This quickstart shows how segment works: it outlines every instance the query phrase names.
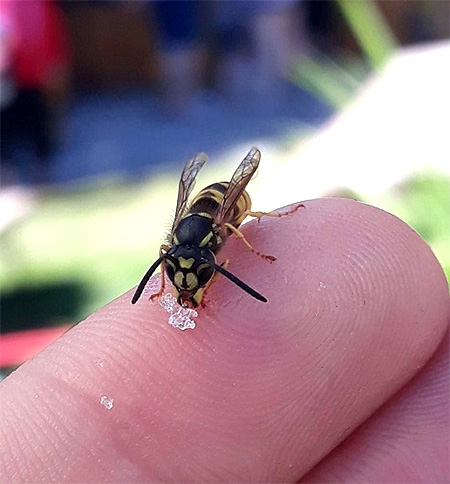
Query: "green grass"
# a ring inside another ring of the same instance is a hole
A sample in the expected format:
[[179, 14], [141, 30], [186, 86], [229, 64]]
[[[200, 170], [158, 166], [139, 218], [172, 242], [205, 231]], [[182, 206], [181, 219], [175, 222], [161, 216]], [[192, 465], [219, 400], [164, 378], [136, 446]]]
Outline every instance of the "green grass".
[[340, 8], [341, 12], [349, 26], [362, 51], [374, 69], [378, 69], [382, 68], [393, 52], [397, 45], [396, 39], [387, 24], [376, 2], [372, 0], [338, 0], [337, 4]]
[[362, 56], [356, 56], [348, 52], [340, 52], [340, 59], [335, 59], [318, 52], [306, 57], [298, 58], [293, 64], [289, 78], [292, 83], [309, 92], [326, 104], [336, 109], [340, 109], [349, 103], [372, 70], [380, 71], [392, 55], [398, 46], [397, 42], [381, 12], [377, 3], [372, 0], [338, 0], [336, 3], [343, 17], [360, 48]]
[[156, 257], [159, 245], [163, 239], [175, 195], [176, 184], [161, 180], [135, 185], [114, 183], [88, 189], [69, 192], [48, 192], [42, 195], [32, 215], [18, 223], [1, 236], [2, 255], [0, 263], [0, 273], [2, 294], [7, 294], [17, 289], [39, 287], [59, 281], [63, 283], [78, 282], [86, 294], [86, 304], [79, 308], [78, 318], [83, 317], [97, 307], [112, 299], [138, 282], [146, 267]]
[[418, 232], [430, 246], [443, 267], [448, 281], [450, 281], [450, 179], [442, 174], [431, 172], [424, 172], [412, 176], [400, 185], [369, 202], [376, 204], [393, 213], [406, 222]]

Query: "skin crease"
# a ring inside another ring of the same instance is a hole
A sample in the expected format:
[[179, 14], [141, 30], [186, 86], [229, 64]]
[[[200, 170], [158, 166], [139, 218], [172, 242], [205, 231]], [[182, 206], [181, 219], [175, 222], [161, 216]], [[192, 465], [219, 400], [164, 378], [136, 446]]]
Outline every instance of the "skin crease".
[[[131, 290], [85, 320], [6, 379], [0, 386], [0, 475], [3, 482], [295, 482], [305, 475], [305, 481], [392, 482], [406, 475], [405, 482], [445, 482], [448, 446], [444, 411], [437, 412], [448, 404], [447, 367], [442, 362], [443, 347], [423, 370], [443, 339], [449, 320], [448, 286], [439, 264], [425, 242], [402, 221], [378, 209], [347, 199], [322, 199], [305, 202], [305, 207], [289, 216], [256, 221], [242, 229], [250, 242], [259, 250], [279, 258], [272, 265], [253, 255], [232, 236], [218, 259], [230, 258], [228, 269], [269, 299], [267, 304], [256, 301], [223, 277], [209, 290], [206, 309], [200, 310], [195, 331], [177, 331], [167, 324], [168, 314], [158, 305], [143, 298], [133, 307]], [[403, 433], [389, 425], [403, 416], [405, 425], [417, 425], [427, 431], [421, 448], [419, 430], [408, 443], [411, 428]], [[416, 458], [422, 447], [434, 454], [433, 470]], [[104, 394], [115, 401], [111, 411], [99, 403]], [[158, 278], [149, 283], [157, 289]], [[351, 438], [338, 445], [356, 429]], [[393, 444], [388, 437], [399, 436]], [[368, 450], [362, 455], [361, 444]]]
[[372, 482], [395, 483], [439, 483], [450, 482], [449, 421], [449, 334], [448, 331], [437, 351], [421, 372], [367, 421], [301, 480], [301, 483], [368, 483]]

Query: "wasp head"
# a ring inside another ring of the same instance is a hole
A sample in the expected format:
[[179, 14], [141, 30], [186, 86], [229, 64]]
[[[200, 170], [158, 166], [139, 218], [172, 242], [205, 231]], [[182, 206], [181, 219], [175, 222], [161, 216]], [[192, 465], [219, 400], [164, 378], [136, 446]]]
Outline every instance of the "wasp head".
[[198, 247], [190, 245], [178, 245], [173, 247], [165, 254], [164, 259], [165, 269], [169, 278], [173, 285], [174, 295], [177, 299], [179, 304], [183, 306], [196, 307], [201, 303], [205, 287], [214, 275], [215, 257], [213, 253], [208, 249]]

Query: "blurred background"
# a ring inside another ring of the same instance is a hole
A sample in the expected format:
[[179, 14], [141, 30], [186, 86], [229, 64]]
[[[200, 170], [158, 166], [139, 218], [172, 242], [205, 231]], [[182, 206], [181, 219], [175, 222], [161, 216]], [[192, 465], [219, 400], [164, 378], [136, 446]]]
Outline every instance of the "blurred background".
[[233, 1], [114, 1], [0, 0], [1, 137], [0, 230], [1, 321], [0, 362], [3, 376], [94, 310], [138, 283], [156, 256], [173, 217], [179, 175], [186, 160], [204, 150], [211, 158], [199, 177], [198, 187], [228, 178], [253, 144], [263, 152], [259, 173], [249, 189], [256, 210], [267, 210], [309, 198], [332, 195], [348, 196], [372, 203], [393, 213], [412, 225], [431, 246], [450, 277], [450, 161], [448, 143], [450, 66], [449, 17], [450, 3], [436, 0], [386, 1], [321, 0]]

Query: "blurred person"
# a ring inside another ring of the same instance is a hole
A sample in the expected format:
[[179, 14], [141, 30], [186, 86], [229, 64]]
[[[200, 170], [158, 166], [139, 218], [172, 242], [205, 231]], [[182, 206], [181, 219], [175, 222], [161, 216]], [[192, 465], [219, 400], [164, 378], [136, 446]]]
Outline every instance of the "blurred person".
[[223, 55], [219, 87], [224, 94], [240, 103], [277, 108], [283, 101], [283, 93], [292, 60], [295, 55], [304, 54], [308, 51], [309, 43], [306, 33], [306, 21], [302, 3], [291, 0], [269, 1], [228, 1], [215, 3], [215, 13], [217, 26], [219, 33], [219, 47]]
[[150, 26], [156, 25], [160, 43], [161, 83], [161, 92], [166, 110], [173, 115], [182, 114], [191, 108], [202, 85], [201, 77], [206, 47], [217, 46], [213, 63], [219, 66], [217, 80], [218, 89], [235, 104], [242, 106], [266, 106], [278, 108], [286, 100], [284, 94], [287, 76], [293, 56], [307, 52], [309, 43], [306, 34], [303, 4], [294, 0], [266, 1], [220, 1], [211, 3], [194, 1], [162, 1], [146, 2], [146, 7]]
[[0, 39], [2, 92], [1, 101], [1, 154], [3, 169], [2, 183], [44, 183], [49, 181], [50, 156], [55, 146], [56, 125], [54, 115], [61, 101], [66, 95], [68, 87], [70, 59], [68, 38], [62, 16], [57, 5], [51, 0], [31, 0], [25, 1], [3, 0], [0, 4], [0, 21], [1, 35]]
[[154, 27], [155, 23], [159, 39], [159, 54], [162, 74], [161, 93], [165, 110], [171, 115], [182, 115], [189, 109], [194, 98], [200, 87], [201, 44], [200, 39], [200, 12], [202, 2], [191, 0], [177, 1], [179, 0], [169, 1], [162, 0], [146, 2], [146, 8], [150, 26]]
[[281, 93], [281, 85], [286, 79], [289, 73], [294, 55], [305, 54], [308, 50], [308, 39], [306, 33], [306, 21], [301, 4], [291, 0], [283, 0], [275, 2], [268, 0], [256, 2], [257, 8], [255, 12], [251, 26], [251, 32], [255, 47], [256, 67], [256, 80], [255, 87], [257, 95], [264, 96], [269, 96], [279, 102], [282, 99], [276, 99], [277, 95]]

